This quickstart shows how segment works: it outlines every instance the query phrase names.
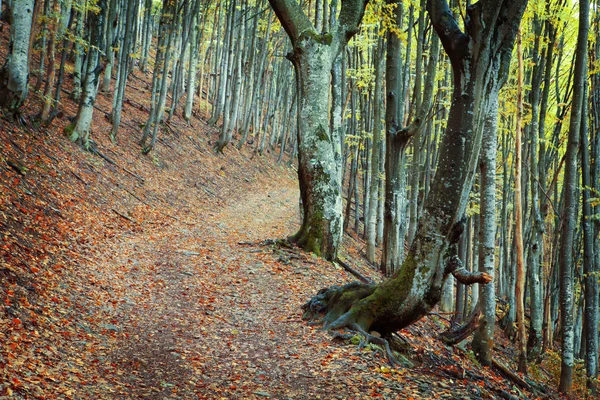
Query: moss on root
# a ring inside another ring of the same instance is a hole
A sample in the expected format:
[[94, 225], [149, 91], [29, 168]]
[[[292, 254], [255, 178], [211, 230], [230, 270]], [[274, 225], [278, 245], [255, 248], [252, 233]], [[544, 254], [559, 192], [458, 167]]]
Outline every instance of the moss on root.
[[353, 282], [342, 286], [335, 286], [321, 290], [312, 298], [306, 303], [302, 307], [304, 311], [304, 318], [313, 320], [318, 319], [326, 328], [350, 310], [357, 302], [373, 293], [376, 286], [374, 285], [357, 282]]

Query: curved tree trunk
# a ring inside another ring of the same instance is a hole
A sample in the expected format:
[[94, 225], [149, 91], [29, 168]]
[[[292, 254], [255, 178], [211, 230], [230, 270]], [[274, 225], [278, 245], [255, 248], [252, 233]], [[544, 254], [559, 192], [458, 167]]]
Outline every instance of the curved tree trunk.
[[299, 113], [298, 152], [299, 157], [298, 174], [304, 213], [303, 223], [297, 234], [292, 237], [292, 241], [309, 251], [328, 259], [335, 259], [342, 234], [341, 160], [341, 147], [339, 138], [334, 138], [329, 128], [329, 90], [334, 56], [329, 45], [308, 37], [297, 46], [291, 58], [295, 68], [299, 97]]
[[324, 327], [331, 329], [347, 327], [364, 331], [375, 330], [383, 335], [394, 332], [416, 321], [426, 315], [440, 299], [443, 285], [448, 274], [452, 273], [462, 283], [489, 283], [491, 277], [484, 273], [466, 273], [456, 255], [456, 244], [464, 228], [463, 217], [475, 174], [481, 145], [484, 118], [492, 112], [500, 89], [507, 77], [510, 58], [517, 30], [527, 2], [522, 0], [500, 2], [480, 1], [468, 7], [467, 29], [462, 33], [445, 0], [429, 0], [427, 7], [435, 28], [450, 58], [454, 74], [454, 92], [446, 132], [442, 140], [437, 171], [411, 248], [399, 270], [388, 280], [377, 286], [353, 285], [323, 290], [304, 307], [311, 314], [325, 312]]
[[342, 203], [341, 190], [342, 170], [341, 143], [338, 129], [331, 129], [329, 121], [329, 97], [331, 81], [331, 72], [335, 59], [350, 39], [356, 32], [364, 14], [366, 0], [348, 0], [343, 2], [339, 17], [328, 33], [320, 32], [320, 26], [316, 29], [299, 4], [294, 0], [268, 0], [292, 43], [293, 50], [288, 56], [294, 66], [296, 79], [299, 112], [298, 119], [298, 171], [300, 191], [303, 205], [303, 220], [300, 230], [290, 239], [305, 249], [330, 260], [335, 259], [342, 234]]

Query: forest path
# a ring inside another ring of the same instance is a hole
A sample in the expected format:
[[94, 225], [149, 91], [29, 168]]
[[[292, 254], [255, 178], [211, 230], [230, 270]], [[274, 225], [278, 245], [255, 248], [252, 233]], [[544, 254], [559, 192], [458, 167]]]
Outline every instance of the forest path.
[[165, 228], [158, 228], [157, 235], [139, 231], [117, 243], [116, 253], [133, 255], [119, 260], [130, 289], [122, 288], [123, 296], [114, 313], [121, 338], [111, 345], [109, 374], [118, 378], [118, 397], [155, 399], [224, 398], [332, 398], [335, 391], [342, 399], [361, 392], [361, 385], [344, 379], [332, 379], [337, 371], [364, 370], [364, 365], [335, 355], [328, 336], [301, 320], [300, 307], [312, 293], [325, 286], [348, 279], [344, 272], [335, 270], [328, 276], [317, 272], [317, 261], [312, 257], [258, 244], [266, 239], [283, 237], [298, 228], [298, 191], [295, 184], [283, 185], [278, 182], [268, 187], [261, 186], [245, 192], [241, 197], [209, 212], [200, 211], [185, 222], [176, 222]]

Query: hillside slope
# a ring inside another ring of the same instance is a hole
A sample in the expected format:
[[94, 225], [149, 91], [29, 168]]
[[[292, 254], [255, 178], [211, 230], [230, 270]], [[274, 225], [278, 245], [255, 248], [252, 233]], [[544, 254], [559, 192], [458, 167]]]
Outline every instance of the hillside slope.
[[[448, 326], [444, 316], [432, 316], [400, 333], [409, 346], [402, 366], [392, 369], [374, 348], [359, 349], [354, 342], [332, 341], [329, 334], [302, 322], [300, 306], [320, 288], [354, 280], [345, 270], [295, 249], [278, 246], [269, 240], [292, 234], [298, 225], [298, 194], [294, 168], [276, 164], [271, 156], [258, 157], [247, 146], [240, 152], [230, 146], [219, 156], [211, 149], [218, 133], [196, 117], [190, 127], [177, 117], [162, 129], [157, 149], [145, 157], [137, 144], [146, 115], [149, 77], [134, 77], [127, 91], [123, 125], [116, 145], [108, 139], [110, 126], [105, 116], [110, 107], [111, 95], [99, 94], [93, 135], [102, 156], [88, 154], [67, 140], [62, 131], [76, 111], [73, 102], [65, 101], [63, 114], [48, 128], [35, 128], [28, 116], [24, 127], [0, 118], [0, 300], [0, 395], [10, 399], [221, 398], [461, 398], [534, 397], [488, 369], [479, 369], [466, 349], [444, 347], [434, 336]], [[382, 277], [359, 258], [365, 244], [348, 236], [342, 254], [362, 273], [377, 281]], [[24, 115], [34, 115], [38, 100], [32, 96]], [[498, 346], [503, 357], [511, 358], [512, 348]]]

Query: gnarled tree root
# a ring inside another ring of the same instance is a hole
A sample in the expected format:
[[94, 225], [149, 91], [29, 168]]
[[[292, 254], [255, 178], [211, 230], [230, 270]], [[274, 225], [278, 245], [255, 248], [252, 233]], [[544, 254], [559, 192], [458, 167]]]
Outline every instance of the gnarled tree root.
[[379, 337], [367, 332], [365, 328], [351, 318], [348, 312], [356, 302], [372, 294], [375, 289], [376, 285], [357, 282], [353, 282], [342, 286], [338, 286], [322, 289], [302, 307], [304, 311], [303, 319], [309, 319], [311, 324], [322, 324], [323, 328], [331, 332], [334, 339], [350, 340], [355, 334], [337, 332], [336, 330], [345, 328], [362, 336], [358, 347], [362, 349], [369, 344], [373, 344], [381, 346], [389, 363], [392, 367], [396, 366], [398, 362], [391, 349], [389, 341], [383, 337]]
[[363, 348], [367, 345], [371, 343], [377, 345], [383, 346], [388, 361], [391, 366], [394, 367], [397, 365], [397, 360], [392, 351], [390, 346], [389, 341], [382, 337], [378, 337], [371, 334], [365, 331], [360, 325], [356, 324], [352, 324], [352, 329], [358, 332], [363, 335], [363, 338], [359, 344], [359, 348]]
[[446, 331], [441, 333], [438, 338], [448, 345], [454, 345], [464, 340], [469, 336], [477, 329], [481, 315], [481, 309], [479, 303], [475, 308], [468, 317], [466, 322], [462, 325]]
[[376, 285], [357, 282], [352, 282], [342, 286], [335, 286], [322, 289], [312, 298], [301, 307], [304, 310], [303, 319], [317, 322], [323, 324], [324, 329], [340, 329], [346, 327], [352, 329], [351, 323], [356, 321], [347, 322], [347, 324], [341, 323], [341, 317], [349, 311], [356, 302], [372, 294], [375, 289]]

